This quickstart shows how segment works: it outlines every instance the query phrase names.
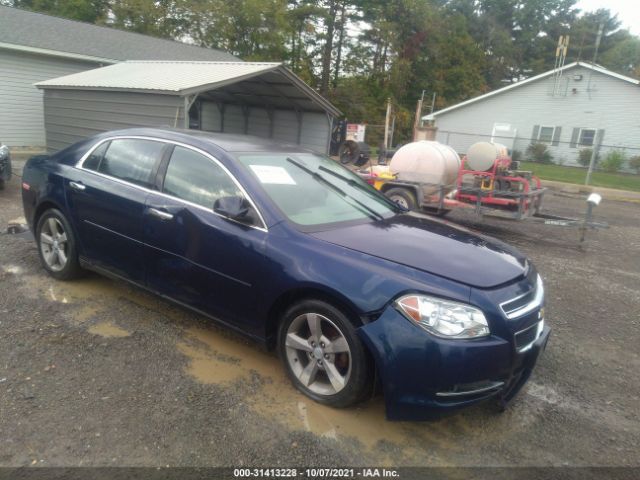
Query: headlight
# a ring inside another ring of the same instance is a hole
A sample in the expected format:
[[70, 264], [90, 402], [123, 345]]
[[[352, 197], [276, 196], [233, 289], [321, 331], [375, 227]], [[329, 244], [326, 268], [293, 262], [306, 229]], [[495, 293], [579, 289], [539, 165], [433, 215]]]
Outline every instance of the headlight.
[[490, 333], [486, 319], [482, 311], [469, 305], [424, 295], [414, 295], [403, 296], [395, 302], [396, 307], [409, 319], [423, 328], [430, 333], [439, 337], [457, 339], [466, 339], [486, 336]]

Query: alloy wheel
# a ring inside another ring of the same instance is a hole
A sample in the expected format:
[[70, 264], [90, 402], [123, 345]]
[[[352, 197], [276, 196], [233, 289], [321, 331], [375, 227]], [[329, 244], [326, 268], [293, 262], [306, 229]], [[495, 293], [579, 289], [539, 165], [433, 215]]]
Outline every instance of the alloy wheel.
[[68, 261], [69, 246], [67, 234], [60, 220], [54, 217], [49, 217], [44, 223], [41, 228], [40, 235], [40, 247], [43, 259], [51, 270], [57, 272], [63, 270]]
[[336, 394], [345, 388], [350, 378], [352, 367], [352, 355], [347, 341], [344, 335], [335, 323], [325, 316], [315, 313], [306, 313], [296, 317], [288, 327], [285, 339], [285, 348], [287, 361], [294, 375], [303, 386], [315, 394], [327, 396]]

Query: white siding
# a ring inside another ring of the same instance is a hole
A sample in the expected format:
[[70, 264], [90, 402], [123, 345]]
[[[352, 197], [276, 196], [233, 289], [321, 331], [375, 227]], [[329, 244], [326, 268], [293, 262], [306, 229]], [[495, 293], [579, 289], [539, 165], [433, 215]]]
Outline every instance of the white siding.
[[[524, 152], [529, 144], [535, 125], [561, 127], [559, 145], [549, 147], [555, 162], [575, 166], [580, 147], [570, 146], [573, 128], [587, 128], [604, 129], [602, 154], [614, 146], [625, 148], [628, 155], [640, 155], [640, 117], [637, 112], [640, 101], [640, 86], [581, 67], [577, 67], [565, 72], [563, 88], [565, 96], [550, 96], [553, 78], [545, 78], [436, 116], [437, 140], [450, 145], [460, 153], [464, 153], [473, 142], [490, 139], [494, 123], [507, 123], [517, 130], [514, 148]], [[582, 75], [581, 81], [574, 80], [574, 75]], [[587, 88], [591, 74], [590, 92]]]
[[37, 82], [99, 67], [98, 64], [48, 56], [13, 51], [0, 48], [0, 107], [3, 111], [0, 115], [0, 141], [11, 146], [45, 147], [45, 130], [44, 126], [42, 92], [32, 85]]

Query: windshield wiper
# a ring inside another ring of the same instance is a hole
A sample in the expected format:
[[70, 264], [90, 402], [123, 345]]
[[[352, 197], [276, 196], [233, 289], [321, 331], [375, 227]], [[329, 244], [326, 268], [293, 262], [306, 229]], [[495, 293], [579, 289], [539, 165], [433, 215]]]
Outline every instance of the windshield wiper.
[[332, 175], [335, 177], [340, 179], [347, 183], [351, 186], [355, 187], [369, 194], [375, 194], [380, 197], [395, 210], [401, 210], [396, 203], [392, 201], [387, 197], [374, 188], [370, 186], [361, 183], [351, 178], [349, 178], [324, 166], [318, 166], [319, 169]]
[[324, 184], [345, 198], [347, 198], [354, 202], [367, 213], [369, 217], [375, 220], [384, 220], [384, 217], [373, 209], [357, 199], [349, 195], [343, 190], [329, 181], [318, 173], [310, 169], [301, 163], [287, 156], [286, 160], [307, 173], [317, 180]]

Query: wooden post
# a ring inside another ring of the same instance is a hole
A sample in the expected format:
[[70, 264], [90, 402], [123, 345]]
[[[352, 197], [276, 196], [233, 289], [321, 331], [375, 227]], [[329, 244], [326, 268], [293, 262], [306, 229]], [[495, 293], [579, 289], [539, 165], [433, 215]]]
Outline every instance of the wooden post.
[[386, 151], [389, 147], [388, 143], [389, 139], [389, 133], [391, 110], [391, 100], [389, 97], [387, 100], [387, 106], [385, 122], [384, 139], [384, 143], [385, 157], [386, 159]]

